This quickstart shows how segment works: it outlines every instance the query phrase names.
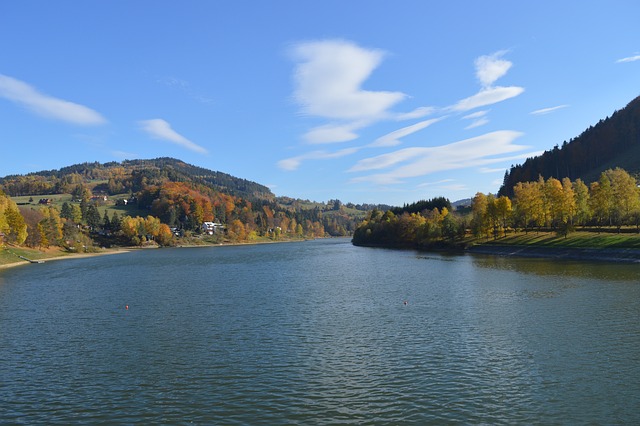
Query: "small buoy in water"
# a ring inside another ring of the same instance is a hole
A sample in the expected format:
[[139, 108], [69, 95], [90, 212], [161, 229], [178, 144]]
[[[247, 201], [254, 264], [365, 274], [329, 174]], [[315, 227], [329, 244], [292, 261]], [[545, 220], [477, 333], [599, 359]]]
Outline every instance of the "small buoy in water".
[[129, 306], [127, 305], [125, 305], [125, 309], [128, 310], [129, 308]]

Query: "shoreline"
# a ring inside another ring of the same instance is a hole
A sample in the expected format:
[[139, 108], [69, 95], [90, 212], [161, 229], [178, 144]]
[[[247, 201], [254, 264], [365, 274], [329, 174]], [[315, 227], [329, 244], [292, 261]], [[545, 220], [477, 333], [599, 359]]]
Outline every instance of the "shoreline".
[[[35, 259], [37, 262], [46, 263], [52, 261], [88, 258], [108, 255], [128, 253], [135, 251], [162, 248], [158, 246], [136, 247], [126, 247], [106, 249], [98, 252], [88, 253], [61, 253], [60, 255]], [[172, 246], [166, 248], [197, 248], [214, 247], [237, 246], [284, 243], [303, 242], [309, 240], [303, 239], [291, 239], [293, 240], [271, 241], [259, 241], [215, 244], [211, 243], [207, 244], [188, 244]], [[27, 260], [17, 260], [17, 261], [0, 265], [0, 271], [16, 267], [29, 265], [32, 263]]]
[[[116, 249], [107, 249], [103, 251], [92, 253], [76, 253], [62, 254], [58, 256], [47, 257], [43, 258], [37, 259], [38, 262], [46, 263], [52, 261], [64, 260], [69, 259], [77, 259], [95, 257], [107, 255], [119, 254], [131, 252], [134, 249], [130, 248], [120, 248]], [[0, 271], [6, 269], [22, 266], [30, 265], [31, 263], [26, 260], [20, 260], [12, 263], [0, 264]]]
[[550, 259], [563, 260], [597, 261], [623, 263], [640, 263], [640, 249], [628, 248], [580, 248], [558, 247], [530, 246], [514, 245], [482, 244], [466, 248], [465, 252], [473, 254], [492, 255], [506, 257], [546, 258]]
[[427, 247], [405, 246], [365, 245], [358, 245], [364, 247], [398, 250], [412, 250], [425, 253], [429, 252], [455, 254], [488, 255], [504, 257], [541, 258], [556, 260], [570, 260], [600, 262], [627, 263], [640, 263], [640, 248], [592, 248], [552, 247], [527, 245], [484, 243], [466, 247], [452, 247], [437, 246]]
[[[621, 263], [640, 263], [640, 249], [634, 248], [586, 248], [552, 247], [526, 245], [490, 244], [480, 244], [465, 248], [448, 248], [444, 249], [434, 247], [430, 250], [425, 248], [401, 247], [367, 246], [372, 248], [408, 249], [423, 252], [445, 252], [450, 253], [488, 255], [504, 257], [540, 258], [562, 260], [595, 261]], [[134, 251], [150, 249], [159, 247], [121, 247], [123, 248], [105, 249], [99, 252], [89, 253], [63, 253], [57, 256], [35, 259], [44, 263], [61, 260], [88, 258], [109, 255], [129, 253]], [[268, 241], [237, 243], [180, 245], [170, 248], [184, 248], [217, 247], [296, 242], [303, 242], [307, 240], [287, 240], [283, 241]], [[4, 264], [0, 264], [0, 271], [30, 264], [28, 260], [17, 260], [19, 261]]]

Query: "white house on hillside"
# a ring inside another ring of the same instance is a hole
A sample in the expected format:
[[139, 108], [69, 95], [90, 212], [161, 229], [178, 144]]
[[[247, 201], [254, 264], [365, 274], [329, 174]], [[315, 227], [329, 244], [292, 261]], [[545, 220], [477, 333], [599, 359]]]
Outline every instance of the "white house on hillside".
[[225, 227], [223, 224], [214, 222], [204, 222], [202, 225], [202, 230], [206, 233], [210, 235], [213, 235], [214, 233], [223, 231]]

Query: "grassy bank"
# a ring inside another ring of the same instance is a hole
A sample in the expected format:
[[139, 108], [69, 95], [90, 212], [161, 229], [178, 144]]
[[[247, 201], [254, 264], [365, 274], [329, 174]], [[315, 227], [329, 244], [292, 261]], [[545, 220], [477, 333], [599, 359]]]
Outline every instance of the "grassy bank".
[[100, 251], [85, 253], [72, 253], [57, 247], [44, 250], [33, 249], [21, 247], [6, 246], [0, 248], [0, 269], [9, 267], [28, 264], [27, 260], [21, 258], [20, 256], [33, 261], [42, 260], [51, 260], [69, 258], [75, 258], [95, 256], [105, 254], [118, 253], [127, 251], [127, 249], [99, 250]]
[[[47, 252], [32, 249], [22, 248], [9, 247], [0, 249], [0, 266], [17, 263], [23, 263], [27, 262], [18, 256], [22, 256], [32, 260], [38, 260], [46, 258], [55, 257], [57, 253], [47, 251]], [[63, 255], [62, 251], [57, 250], [60, 254], [58, 255]]]
[[558, 248], [595, 249], [623, 249], [627, 248], [640, 249], [640, 234], [625, 233], [621, 234], [615, 233], [600, 233], [579, 231], [567, 235], [567, 237], [559, 236], [553, 232], [536, 232], [508, 234], [506, 237], [499, 238], [495, 240], [482, 240], [476, 241], [477, 244], [484, 245], [508, 245], [537, 247]]

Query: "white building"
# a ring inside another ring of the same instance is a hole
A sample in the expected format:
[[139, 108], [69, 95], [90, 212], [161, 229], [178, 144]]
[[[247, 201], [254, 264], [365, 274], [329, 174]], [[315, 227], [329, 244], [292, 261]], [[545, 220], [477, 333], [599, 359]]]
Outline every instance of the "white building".
[[212, 235], [217, 232], [220, 232], [224, 230], [224, 225], [220, 223], [212, 222], [204, 222], [202, 225], [202, 230], [206, 233], [210, 235]]

